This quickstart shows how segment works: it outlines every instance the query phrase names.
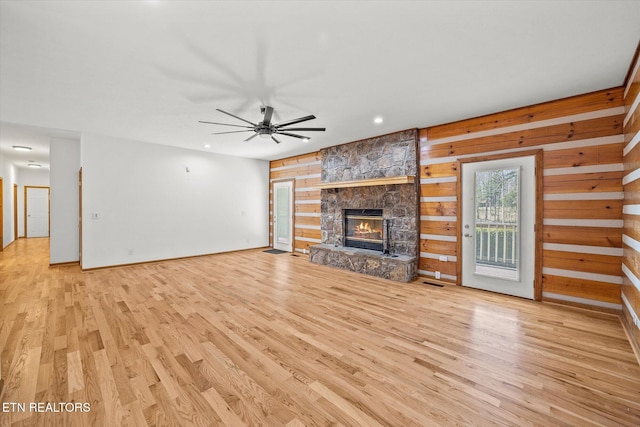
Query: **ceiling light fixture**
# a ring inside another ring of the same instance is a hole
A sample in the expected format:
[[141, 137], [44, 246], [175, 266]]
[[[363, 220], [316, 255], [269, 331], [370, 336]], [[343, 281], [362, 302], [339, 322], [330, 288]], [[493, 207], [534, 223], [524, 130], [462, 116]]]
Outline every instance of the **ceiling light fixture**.
[[310, 139], [308, 138], [302, 138], [302, 142], [309, 142]]
[[30, 163], [29, 162], [28, 167], [39, 168], [42, 166], [39, 164], [34, 163]]
[[374, 118], [374, 122], [375, 124], [379, 124], [383, 123], [383, 118], [380, 116]]
[[212, 146], [209, 144], [204, 144], [204, 148], [209, 148]]
[[28, 152], [26, 151], [31, 151], [32, 149], [31, 147], [23, 146], [12, 146], [13, 149], [17, 151], [23, 151]]

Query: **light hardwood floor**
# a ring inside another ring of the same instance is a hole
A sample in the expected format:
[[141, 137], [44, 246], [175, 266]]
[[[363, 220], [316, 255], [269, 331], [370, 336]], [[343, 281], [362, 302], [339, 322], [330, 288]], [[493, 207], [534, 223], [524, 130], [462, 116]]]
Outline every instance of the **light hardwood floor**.
[[[305, 256], [275, 255], [255, 250], [80, 273], [78, 266], [48, 268], [48, 239], [22, 239], [0, 254], [0, 348], [3, 383], [0, 402], [26, 403], [26, 411], [0, 412], [1, 426], [241, 425], [359, 425], [363, 426], [502, 425], [640, 426], [640, 369], [617, 316], [493, 294], [453, 286], [435, 287], [417, 282], [402, 284], [310, 264]], [[89, 402], [90, 412], [29, 412], [28, 403]]]

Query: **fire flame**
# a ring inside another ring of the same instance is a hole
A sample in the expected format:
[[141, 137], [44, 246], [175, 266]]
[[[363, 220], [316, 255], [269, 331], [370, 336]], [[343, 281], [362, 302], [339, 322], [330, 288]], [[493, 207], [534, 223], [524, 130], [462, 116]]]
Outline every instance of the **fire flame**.
[[358, 227], [358, 231], [363, 232], [370, 232], [372, 231], [368, 223], [362, 223], [362, 221]]

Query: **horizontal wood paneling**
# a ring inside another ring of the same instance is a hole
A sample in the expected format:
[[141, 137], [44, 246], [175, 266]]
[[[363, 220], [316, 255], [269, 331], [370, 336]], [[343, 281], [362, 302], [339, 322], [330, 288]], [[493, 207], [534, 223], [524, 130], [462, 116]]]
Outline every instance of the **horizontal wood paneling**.
[[456, 236], [456, 223], [451, 221], [435, 221], [421, 220], [420, 233], [423, 234], [430, 234], [450, 236]]
[[557, 201], [553, 200], [548, 200], [544, 202], [544, 218], [575, 219], [620, 219], [622, 215], [622, 200], [583, 200], [578, 202], [562, 200]]
[[456, 182], [446, 182], [444, 183], [422, 184], [420, 191], [420, 196], [423, 197], [450, 196], [456, 196], [457, 184]]
[[640, 180], [636, 180], [632, 182], [623, 186], [624, 194], [624, 204], [629, 205], [635, 205], [640, 204]]
[[[608, 225], [621, 224], [623, 200], [613, 199], [613, 194], [622, 193], [623, 133], [623, 89], [621, 87], [424, 129], [420, 130], [421, 197], [426, 198], [421, 204], [421, 234], [456, 237], [457, 221], [434, 221], [439, 216], [457, 216], [458, 182], [438, 182], [438, 178], [456, 177], [458, 164], [451, 159], [489, 156], [527, 148], [543, 149], [543, 194], [551, 199], [543, 202], [543, 219], [549, 222], [543, 229], [543, 243], [611, 248], [622, 248], [622, 226], [601, 227], [602, 222], [589, 225], [589, 220], [609, 221]], [[574, 271], [579, 275], [599, 274], [617, 278], [621, 277], [620, 256], [585, 254], [561, 250], [545, 250], [542, 259], [542, 268], [554, 269], [554, 280], [543, 280], [543, 292], [581, 298], [586, 302], [620, 303], [620, 279], [610, 283], [563, 277], [557, 273]], [[423, 238], [421, 248], [425, 259], [421, 259], [421, 270], [431, 273], [430, 267], [444, 267], [433, 260], [426, 260], [426, 254], [441, 254], [452, 255], [456, 242], [432, 242]], [[601, 201], [596, 194], [613, 193]], [[569, 225], [552, 225], [554, 221]], [[448, 262], [446, 268], [458, 262]], [[572, 225], [573, 220], [582, 222]]]
[[420, 258], [419, 263], [419, 269], [426, 271], [440, 271], [442, 274], [454, 276], [456, 275], [456, 263], [452, 262], [445, 262], [430, 258]]
[[[629, 244], [625, 244], [622, 261], [626, 272], [623, 278], [622, 294], [626, 300], [623, 309], [625, 322], [635, 348], [640, 351], [640, 310], [640, 284], [640, 254], [635, 243], [628, 240], [629, 237], [640, 243], [640, 215], [637, 208], [640, 202], [640, 143], [636, 143], [635, 147], [625, 146], [626, 153], [623, 160], [625, 180], [624, 190], [624, 205], [628, 207], [623, 217], [623, 232]], [[624, 130], [625, 144], [629, 144], [633, 141], [637, 141], [640, 134], [640, 108], [636, 102], [640, 92], [640, 72], [637, 67], [640, 55], [640, 43], [635, 56], [635, 63], [631, 65], [631, 70], [636, 70], [635, 75], [630, 75], [624, 100], [626, 115], [626, 122]]]
[[624, 234], [634, 239], [640, 243], [640, 215], [623, 215], [624, 224], [623, 229], [623, 234]]
[[298, 226], [314, 226], [319, 227], [319, 221], [318, 217], [312, 216], [297, 216], [295, 219], [295, 225]]
[[270, 169], [275, 169], [283, 167], [288, 167], [295, 166], [307, 163], [315, 162], [319, 162], [321, 159], [321, 154], [319, 151], [310, 153], [278, 160], [270, 161]]
[[320, 214], [321, 210], [320, 207], [320, 203], [315, 203], [313, 204], [295, 204], [295, 205], [294, 209], [296, 214], [299, 213], [315, 213]]
[[[309, 253], [309, 246], [317, 243], [305, 241], [300, 239], [313, 239], [320, 240], [320, 216], [320, 190], [313, 189], [314, 185], [320, 183], [321, 165], [320, 166], [321, 155], [319, 151], [298, 156], [291, 157], [270, 162], [270, 182], [289, 179], [294, 180], [294, 214], [303, 214], [294, 216], [294, 252], [300, 252]], [[272, 213], [270, 217], [270, 245], [273, 245], [273, 226]], [[309, 216], [304, 214], [318, 214], [317, 216]], [[319, 229], [302, 228], [311, 226]], [[269, 201], [272, 203], [272, 193]]]
[[321, 183], [321, 178], [322, 177], [319, 176], [312, 178], [306, 178], [300, 179], [296, 178], [296, 187], [299, 188], [305, 188], [314, 189], [308, 191], [313, 191], [318, 193], [316, 194], [320, 194], [318, 189], [313, 188], [317, 185]]
[[422, 239], [420, 242], [420, 251], [423, 252], [444, 255], [457, 256], [457, 247], [456, 242], [452, 242], [442, 241], [430, 239]]
[[418, 136], [422, 139], [427, 136], [431, 139], [436, 139], [455, 136], [460, 134], [461, 130], [466, 133], [470, 133], [529, 123], [542, 120], [546, 120], [620, 106], [622, 104], [623, 88], [615, 88], [539, 104], [527, 107], [489, 115], [421, 130]]
[[271, 171], [270, 176], [271, 180], [288, 179], [301, 179], [310, 175], [320, 174], [320, 165], [306, 165], [302, 164], [299, 168], [294, 168]]
[[457, 212], [457, 202], [423, 202], [420, 206], [420, 214], [426, 216], [456, 216]]
[[485, 153], [519, 147], [532, 147], [549, 144], [622, 134], [622, 127], [623, 115], [616, 116], [606, 117], [583, 121], [521, 131], [464, 140], [458, 142], [421, 146], [421, 152], [425, 152], [430, 158], [455, 156]]
[[581, 253], [576, 253], [548, 250], [543, 251], [543, 263], [544, 267], [578, 271], [617, 276], [622, 276], [621, 263], [622, 258], [618, 256], [601, 255]]
[[617, 171], [615, 172], [592, 173], [565, 175], [553, 175], [544, 177], [544, 190], [545, 194], [569, 193], [596, 192], [622, 192], [622, 181], [623, 171]]
[[574, 148], [562, 150], [548, 151], [544, 152], [544, 168], [560, 168], [622, 163], [623, 157], [623, 144], [620, 143], [597, 146]]
[[545, 225], [543, 229], [543, 239], [545, 243], [549, 243], [570, 244], [592, 246], [615, 247], [622, 247], [622, 241], [621, 230], [617, 228], [591, 227], [561, 226], [549, 225]]
[[450, 162], [448, 163], [444, 163], [428, 165], [424, 165], [420, 167], [420, 178], [432, 178], [447, 177], [456, 176], [457, 172], [457, 162]]
[[320, 201], [320, 190], [311, 190], [309, 191], [296, 191], [295, 193], [295, 197], [296, 201]]
[[544, 274], [543, 277], [543, 286], [545, 292], [571, 296], [587, 299], [595, 300], [617, 304], [621, 303], [620, 293], [621, 289], [620, 285], [603, 282]]
[[321, 232], [320, 230], [301, 228], [295, 228], [294, 233], [296, 237], [302, 237], [314, 239], [320, 239], [321, 237]]

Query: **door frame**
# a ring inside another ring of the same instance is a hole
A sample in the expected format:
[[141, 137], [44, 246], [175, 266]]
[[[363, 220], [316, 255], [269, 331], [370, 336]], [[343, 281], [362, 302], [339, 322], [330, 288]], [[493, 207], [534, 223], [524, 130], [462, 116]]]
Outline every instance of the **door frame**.
[[542, 281], [543, 237], [543, 149], [537, 149], [518, 152], [506, 153], [458, 159], [456, 175], [457, 177], [457, 205], [456, 244], [457, 257], [456, 274], [456, 284], [462, 286], [462, 268], [463, 264], [462, 257], [462, 235], [463, 231], [462, 222], [462, 165], [466, 163], [472, 163], [530, 156], [535, 156], [535, 166], [534, 177], [536, 190], [535, 199], [534, 240], [534, 301], [542, 301]]
[[287, 183], [291, 183], [290, 198], [290, 236], [291, 252], [295, 252], [295, 183], [295, 179], [283, 179], [272, 182], [272, 231], [272, 246], [275, 250], [276, 248], [276, 193], [275, 188], [276, 184]]
[[50, 237], [51, 232], [50, 221], [50, 217], [51, 213], [50, 208], [50, 186], [24, 186], [24, 235], [26, 239], [28, 237], [27, 222], [27, 204], [28, 206], [27, 189], [30, 188], [46, 188], [48, 191], [48, 233], [47, 237]]
[[19, 212], [18, 205], [18, 184], [13, 183], [13, 206], [14, 212], [13, 210], [14, 216], [14, 241], [17, 241], [19, 238], [19, 230], [18, 221], [19, 215], [18, 210]]

